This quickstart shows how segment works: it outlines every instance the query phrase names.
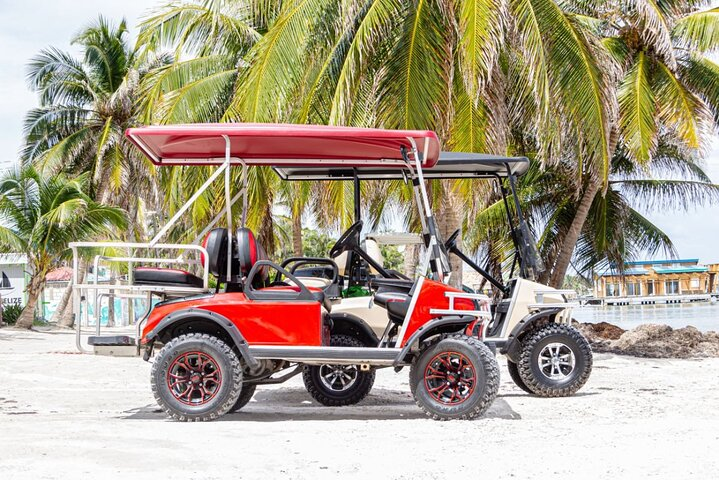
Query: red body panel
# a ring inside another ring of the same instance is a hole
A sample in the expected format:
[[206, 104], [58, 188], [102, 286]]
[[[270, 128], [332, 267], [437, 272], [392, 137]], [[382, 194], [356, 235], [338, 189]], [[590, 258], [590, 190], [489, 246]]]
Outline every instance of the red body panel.
[[151, 313], [142, 333], [143, 343], [147, 334], [156, 327], [161, 320], [173, 312], [190, 308], [200, 309], [214, 312], [227, 318], [235, 325], [248, 343], [257, 345], [322, 346], [322, 309], [318, 301], [251, 301], [241, 292], [219, 293], [218, 294], [157, 306]]
[[[449, 308], [449, 299], [445, 296], [445, 292], [462, 292], [457, 289], [436, 281], [425, 279], [422, 283], [420, 291], [415, 291], [413, 297], [418, 296], [403, 338], [401, 347], [405, 346], [409, 338], [422, 326], [438, 316], [430, 313], [430, 309], [445, 309]], [[462, 298], [456, 298], [454, 301], [454, 309], [459, 310], [476, 310], [473, 300]]]

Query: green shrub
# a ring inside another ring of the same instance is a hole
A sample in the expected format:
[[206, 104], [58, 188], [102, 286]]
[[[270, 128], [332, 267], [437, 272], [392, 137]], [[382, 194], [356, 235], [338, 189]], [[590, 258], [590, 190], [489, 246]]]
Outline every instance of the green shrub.
[[14, 325], [20, 315], [22, 311], [22, 306], [14, 304], [12, 305], [2, 306], [2, 318], [3, 322], [9, 325]]

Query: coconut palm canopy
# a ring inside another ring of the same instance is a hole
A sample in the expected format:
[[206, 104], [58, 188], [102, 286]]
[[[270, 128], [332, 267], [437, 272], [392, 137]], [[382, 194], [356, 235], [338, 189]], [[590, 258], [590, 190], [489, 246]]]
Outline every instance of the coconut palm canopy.
[[[186, 59], [158, 70], [144, 85], [147, 120], [169, 123], [195, 121], [276, 121], [435, 129], [451, 149], [526, 154], [540, 163], [538, 182], [555, 181], [560, 172], [568, 185], [563, 197], [530, 218], [540, 237], [548, 268], [546, 280], [560, 284], [580, 238], [593, 237], [596, 250], [627, 256], [664, 246], [671, 248], [658, 231], [638, 248], [616, 250], [621, 240], [607, 238], [625, 230], [607, 230], [608, 223], [588, 221], [597, 196], [603, 200], [618, 187], [615, 164], [625, 157], [649, 180], [658, 173], [684, 186], [669, 192], [668, 182], [654, 188], [656, 195], [681, 197], [690, 191], [693, 201], [716, 198], [705, 177], [685, 184], [661, 163], [660, 139], [677, 146], [682, 158], [700, 153], [713, 131], [719, 97], [716, 65], [704, 55], [716, 49], [714, 10], [701, 10], [708, 2], [586, 1], [556, 2], [550, 0], [470, 1], [306, 1], [280, 2], [184, 2], [159, 9], [144, 22], [138, 44], [154, 52], [168, 48]], [[444, 207], [445, 233], [464, 223], [466, 230], [478, 231], [469, 246], [484, 244], [488, 258], [505, 259], [508, 252], [482, 230], [478, 215], [496, 201], [496, 193], [481, 186], [445, 181], [434, 186], [435, 200]], [[321, 205], [346, 222], [351, 195], [341, 183], [308, 196], [276, 188], [295, 218]], [[366, 197], [374, 198], [373, 190], [392, 197], [380, 204], [402, 203], [410, 197], [398, 186], [367, 185]], [[452, 215], [462, 203], [474, 206], [466, 219]], [[623, 195], [638, 194], [638, 183], [624, 183]], [[592, 262], [576, 261], [591, 269]], [[643, 196], [651, 195], [645, 182]], [[271, 176], [261, 183], [273, 185]]]

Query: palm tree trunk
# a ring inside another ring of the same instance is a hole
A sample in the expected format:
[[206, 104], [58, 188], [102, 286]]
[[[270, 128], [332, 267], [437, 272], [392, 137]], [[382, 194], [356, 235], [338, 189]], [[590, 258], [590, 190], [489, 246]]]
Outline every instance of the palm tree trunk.
[[303, 255], [302, 232], [302, 216], [301, 212], [292, 212], [292, 230], [293, 252], [294, 256], [299, 257]]
[[404, 253], [404, 264], [403, 273], [410, 278], [414, 279], [416, 272], [417, 265], [419, 260], [419, 249], [417, 245], [406, 245]]
[[72, 292], [72, 281], [69, 281], [57, 306], [54, 312], [50, 321], [55, 323], [59, 323], [66, 306], [71, 296]]
[[30, 329], [33, 325], [35, 315], [35, 311], [44, 280], [36, 276], [31, 279], [28, 291], [28, 300], [16, 323], [16, 328]]
[[[459, 201], [456, 194], [452, 190], [451, 185], [445, 185], [445, 193], [442, 206], [439, 210], [439, 216], [437, 219], [438, 226], [443, 240], [448, 238], [454, 231], [462, 228], [462, 218], [460, 214]], [[462, 282], [462, 261], [454, 255], [450, 255], [450, 266], [451, 268], [450, 285], [456, 288], [461, 288]], [[461, 233], [457, 240], [458, 245], [462, 245], [462, 236]]]
[[[66, 304], [63, 312], [62, 312], [58, 322], [58, 326], [72, 328], [75, 320], [74, 315], [74, 299], [71, 293], [70, 298]], [[80, 258], [78, 270], [78, 277], [81, 283], [84, 283], [87, 269], [87, 262]]]
[[561, 287], [572, 257], [575, 247], [585, 223], [592, 204], [600, 188], [599, 184], [590, 180], [582, 196], [570, 228], [568, 230], [561, 247], [557, 255], [557, 260], [551, 275], [550, 286], [557, 288]]

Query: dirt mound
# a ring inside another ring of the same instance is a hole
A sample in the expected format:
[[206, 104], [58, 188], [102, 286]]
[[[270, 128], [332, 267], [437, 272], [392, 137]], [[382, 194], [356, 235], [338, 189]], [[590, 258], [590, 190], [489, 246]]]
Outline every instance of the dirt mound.
[[578, 324], [577, 326], [589, 341], [595, 351], [615, 353], [642, 357], [665, 358], [719, 357], [719, 334], [715, 332], [702, 333], [694, 327], [690, 326], [678, 329], [673, 329], [667, 325], [647, 324], [627, 331], [606, 322], [598, 324]]
[[600, 322], [598, 323], [592, 323], [582, 324], [585, 331], [590, 331], [593, 336], [606, 340], [617, 340], [627, 331], [608, 322]]

